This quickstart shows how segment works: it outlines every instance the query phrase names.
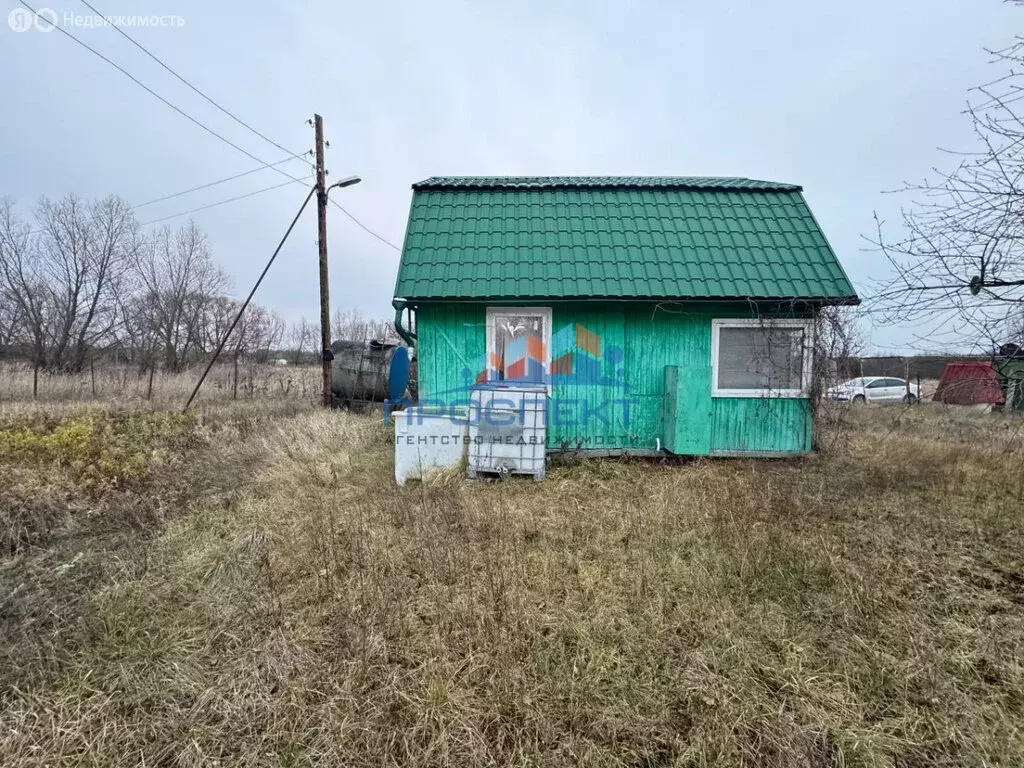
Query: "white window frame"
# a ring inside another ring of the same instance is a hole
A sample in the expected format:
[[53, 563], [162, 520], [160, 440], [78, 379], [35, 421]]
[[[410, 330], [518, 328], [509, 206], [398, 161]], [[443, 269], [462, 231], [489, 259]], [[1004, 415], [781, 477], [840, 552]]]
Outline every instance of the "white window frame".
[[526, 315], [533, 314], [541, 316], [544, 322], [545, 370], [547, 391], [551, 393], [551, 385], [550, 381], [552, 358], [551, 340], [552, 336], [552, 307], [545, 307], [489, 306], [486, 310], [486, 370], [490, 371], [490, 364], [494, 350], [493, 344], [494, 340], [495, 318], [500, 315], [515, 314]]
[[[811, 388], [813, 365], [813, 319], [796, 319], [757, 318], [753, 319], [712, 319], [711, 358], [711, 375], [712, 397], [749, 398], [805, 398], [809, 396]], [[718, 387], [720, 330], [724, 328], [749, 328], [758, 327], [769, 329], [795, 329], [804, 331], [803, 366], [800, 389], [730, 389]]]

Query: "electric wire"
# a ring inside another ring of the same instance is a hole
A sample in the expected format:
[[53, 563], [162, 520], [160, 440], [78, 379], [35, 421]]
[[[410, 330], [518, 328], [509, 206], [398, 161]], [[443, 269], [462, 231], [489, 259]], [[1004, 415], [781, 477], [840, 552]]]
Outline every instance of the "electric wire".
[[286, 181], [281, 183], [223, 200], [153, 220], [141, 223], [140, 226], [148, 226], [166, 221], [172, 219], [192, 214], [229, 203], [255, 196], [270, 191], [292, 185], [293, 181]]
[[[197, 191], [213, 187], [223, 183], [237, 179], [266, 169], [262, 166], [257, 168], [178, 192], [138, 204], [129, 206], [128, 211], [135, 211], [143, 207], [175, 198]], [[147, 226], [151, 224], [166, 220], [238, 200], [293, 183], [291, 180], [281, 184], [216, 202], [185, 212], [168, 216], [149, 222], [144, 222], [139, 226]], [[29, 230], [26, 234], [31, 235], [45, 233], [45, 229]], [[273, 165], [279, 165], [295, 158], [286, 158]], [[86, 221], [93, 221], [103, 215], [88, 217]]]
[[[82, 4], [101, 17], [117, 32], [182, 83], [221, 112], [260, 138], [277, 148], [287, 153], [290, 151], [243, 120], [200, 89], [130, 35], [101, 12], [87, 0], [81, 0]], [[312, 167], [312, 163], [303, 157], [304, 162]]]
[[[160, 95], [122, 67], [100, 52], [80, 39], [60, 25], [54, 25], [55, 29], [101, 59], [105, 62], [119, 71], [166, 106], [187, 119], [201, 129], [255, 161], [261, 163], [264, 167], [273, 168], [270, 164], [246, 150], [198, 120]], [[39, 17], [39, 12], [24, 0], [18, 2]], [[299, 183], [303, 183], [279, 169], [274, 169]]]
[[[171, 194], [131, 206], [131, 209], [134, 210], [161, 202], [176, 198], [194, 192], [203, 190], [265, 170], [266, 166], [261, 166], [237, 174]], [[278, 166], [297, 158], [304, 153], [298, 153], [271, 164], [271, 166]]]
[[[120, 72], [141, 88], [165, 105], [214, 137], [253, 160], [261, 164], [262, 168], [270, 168], [294, 182], [305, 185], [306, 183], [272, 164], [268, 163], [206, 125], [165, 98], [141, 81], [124, 68], [61, 26], [52, 25], [60, 32]], [[352, 213], [332, 199], [330, 202], [367, 233], [400, 253], [400, 248], [362, 223]], [[37, 18], [41, 18], [38, 11], [25, 0], [19, 0], [19, 3], [33, 13]], [[127, 37], [116, 25], [110, 24], [116, 29]], [[276, 142], [270, 142], [278, 146]]]
[[[286, 148], [247, 123], [196, 86], [144, 46], [115, 23], [110, 22], [110, 26], [121, 35], [177, 79], [217, 109], [260, 138], [282, 151], [289, 152]], [[335, 201], [329, 201], [345, 214], [356, 225], [374, 238], [397, 251], [402, 250], [397, 246], [365, 225], [348, 210]], [[81, 3], [103, 19], [109, 18], [87, 0], [80, 0]], [[303, 156], [302, 160], [312, 167], [316, 167]], [[293, 157], [300, 156], [293, 153]]]
[[390, 247], [396, 251], [401, 252], [401, 248], [389, 241], [366, 226], [345, 208], [335, 201], [329, 198], [329, 202], [338, 208], [361, 229], [384, 244]]

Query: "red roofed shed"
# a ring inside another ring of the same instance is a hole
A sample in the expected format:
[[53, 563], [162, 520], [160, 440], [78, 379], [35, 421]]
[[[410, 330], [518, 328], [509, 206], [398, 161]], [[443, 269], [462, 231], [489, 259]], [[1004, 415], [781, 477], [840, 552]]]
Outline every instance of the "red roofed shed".
[[1004, 404], [1004, 397], [997, 372], [992, 365], [986, 362], [971, 362], [967, 363], [948, 363], [933, 397], [934, 401], [949, 404], [969, 405], [974, 404]]

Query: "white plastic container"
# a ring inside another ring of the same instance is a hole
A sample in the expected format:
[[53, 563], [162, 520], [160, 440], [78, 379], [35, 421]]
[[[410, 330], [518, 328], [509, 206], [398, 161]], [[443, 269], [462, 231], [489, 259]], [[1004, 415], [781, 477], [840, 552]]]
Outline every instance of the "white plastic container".
[[546, 430], [547, 390], [544, 385], [490, 383], [473, 386], [469, 412], [469, 435], [468, 476], [473, 479], [481, 474], [515, 474], [530, 475], [536, 480], [543, 480], [546, 472]]
[[465, 457], [468, 440], [468, 416], [464, 407], [454, 413], [450, 411], [438, 412], [411, 407], [391, 414], [395, 422], [395, 482], [400, 486], [410, 479], [424, 479], [432, 471], [459, 466]]

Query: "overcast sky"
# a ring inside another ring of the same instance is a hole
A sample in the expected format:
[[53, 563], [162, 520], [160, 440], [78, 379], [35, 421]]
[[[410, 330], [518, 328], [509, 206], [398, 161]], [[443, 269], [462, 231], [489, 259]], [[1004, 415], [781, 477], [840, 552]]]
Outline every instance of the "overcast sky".
[[[893, 219], [900, 200], [882, 193], [950, 161], [937, 148], [970, 148], [970, 126], [961, 113], [968, 89], [997, 75], [983, 49], [1003, 47], [1023, 26], [1022, 10], [995, 0], [864, 0], [860, 3], [719, 1], [687, 2], [338, 2], [274, 3], [149, 0], [89, 0], [103, 14], [175, 15], [183, 23], [125, 29], [174, 69], [255, 128], [295, 153], [313, 146], [307, 119], [317, 110], [324, 116], [332, 179], [358, 172], [364, 183], [334, 194], [362, 223], [397, 246], [402, 242], [413, 182], [432, 175], [707, 175], [740, 176], [799, 183], [849, 275], [862, 293], [885, 268], [878, 254], [866, 252], [863, 236], [873, 234], [873, 211]], [[17, 32], [1, 24], [0, 67], [4, 89], [0, 120], [0, 191], [28, 210], [41, 195], [120, 196], [136, 204], [257, 167], [256, 162], [201, 130], [57, 30]], [[195, 214], [239, 294], [248, 290], [305, 195], [297, 184]], [[332, 209], [330, 229], [332, 305], [388, 318], [399, 254]], [[110, 28], [66, 27], [173, 103], [267, 163], [285, 155], [218, 112]], [[290, 320], [317, 317], [315, 215], [311, 205], [258, 298]], [[236, 181], [139, 210], [139, 220], [148, 221], [273, 185], [283, 178], [267, 169]], [[875, 327], [870, 330], [874, 349], [895, 351], [921, 346], [910, 329]], [[78, 1], [48, 2], [61, 25], [92, 12]], [[282, 167], [299, 176], [309, 169], [295, 161]], [[4, 16], [21, 5], [3, 0]]]

